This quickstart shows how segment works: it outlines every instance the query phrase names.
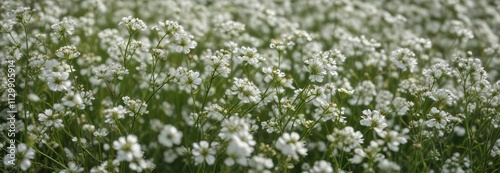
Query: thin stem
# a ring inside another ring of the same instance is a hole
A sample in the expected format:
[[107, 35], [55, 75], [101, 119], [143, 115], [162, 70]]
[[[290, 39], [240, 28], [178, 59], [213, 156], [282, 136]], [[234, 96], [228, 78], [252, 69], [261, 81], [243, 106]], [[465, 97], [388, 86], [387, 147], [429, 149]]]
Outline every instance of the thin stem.
[[127, 55], [128, 49], [130, 45], [131, 39], [134, 33], [133, 32], [129, 35], [128, 39], [125, 49], [124, 53], [123, 54], [123, 62], [124, 60], [123, 65], [127, 70]]
[[206, 90], [204, 95], [204, 99], [202, 104], [201, 111], [203, 111], [207, 101], [208, 94], [211, 88], [213, 80], [214, 80], [216, 76], [215, 77], [215, 73], [216, 69], [215, 68], [211, 75], [209, 82], [208, 88]]

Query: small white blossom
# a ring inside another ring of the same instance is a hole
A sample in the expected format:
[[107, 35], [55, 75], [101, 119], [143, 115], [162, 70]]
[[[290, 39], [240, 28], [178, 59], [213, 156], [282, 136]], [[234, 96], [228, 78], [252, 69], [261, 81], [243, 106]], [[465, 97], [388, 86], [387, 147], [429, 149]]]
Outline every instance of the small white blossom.
[[406, 48], [401, 48], [394, 51], [393, 51], [390, 57], [391, 62], [398, 68], [404, 71], [406, 71], [408, 68], [410, 72], [413, 73], [417, 67], [417, 61], [415, 58], [415, 54], [410, 50]]
[[43, 112], [45, 113], [40, 113], [38, 116], [38, 120], [44, 124], [47, 127], [61, 128], [65, 126], [64, 125], [62, 119], [61, 120], [62, 116], [56, 111], [51, 110], [53, 109], [47, 109]]
[[241, 48], [237, 48], [233, 50], [233, 54], [234, 52], [236, 55], [236, 63], [239, 64], [243, 63], [247, 63], [255, 67], [256, 68], [258, 68], [261, 62], [265, 60], [260, 54], [258, 54], [256, 48], [242, 47]]
[[251, 145], [246, 142], [242, 141], [240, 138], [235, 136], [236, 137], [232, 137], [226, 150], [226, 154], [228, 155], [224, 162], [227, 166], [233, 166], [235, 162], [243, 166], [247, 166], [248, 162], [246, 161], [253, 151], [253, 149]]
[[387, 145], [389, 149], [395, 152], [398, 152], [399, 150], [399, 146], [402, 144], [406, 144], [409, 137], [407, 134], [409, 133], [409, 129], [405, 128], [406, 129], [403, 129], [401, 133], [397, 132], [398, 131], [389, 130], [377, 132], [377, 133], [381, 138], [385, 140]]
[[195, 165], [198, 165], [206, 161], [207, 164], [209, 165], [213, 165], [215, 161], [215, 157], [216, 151], [214, 147], [214, 146], [213, 142], [211, 147], [207, 141], [201, 141], [198, 143], [193, 143], [193, 148], [192, 153], [195, 163]]
[[328, 162], [324, 160], [319, 160], [321, 161], [316, 161], [313, 166], [310, 170], [309, 172], [312, 173], [333, 173], [333, 169], [331, 163]]
[[[358, 131], [354, 131], [354, 127], [348, 126], [343, 129], [339, 129], [335, 128], [332, 134], [328, 135], [327, 134], [327, 138], [332, 144], [336, 149], [340, 149], [344, 151], [349, 152], [354, 149], [360, 147], [363, 142], [363, 135], [362, 133]], [[334, 153], [338, 152], [335, 149]]]
[[62, 21], [58, 21], [50, 27], [54, 30], [54, 34], [56, 38], [64, 37], [66, 36], [73, 35], [74, 33], [75, 28], [73, 27], [77, 24], [76, 23], [74, 20], [66, 18], [62, 18], [64, 19]]
[[146, 24], [140, 19], [136, 18], [131, 17], [133, 16], [129, 16], [127, 17], [123, 17], [121, 22], [117, 25], [124, 25], [128, 31], [129, 33], [133, 33], [140, 30], [141, 31], [145, 31], [147, 28]]
[[18, 7], [18, 8], [7, 13], [7, 17], [12, 20], [18, 22], [22, 24], [27, 24], [30, 20], [31, 19], [33, 14], [36, 10], [29, 7]]
[[249, 162], [249, 164], [250, 168], [249, 173], [271, 173], [270, 169], [273, 168], [274, 164], [272, 159], [264, 157], [262, 154], [258, 154], [260, 155], [253, 156]]
[[360, 124], [363, 126], [367, 126], [373, 129], [377, 132], [381, 132], [383, 130], [388, 126], [386, 122], [385, 116], [383, 115], [377, 110], [372, 111], [368, 109], [369, 110], [364, 110], [363, 113], [362, 120], [360, 120]]
[[125, 116], [126, 115], [130, 113], [130, 111], [125, 108], [121, 105], [119, 105], [119, 106], [104, 110], [105, 116], [105, 122], [109, 124], [114, 124], [116, 120], [123, 119]]
[[173, 50], [179, 53], [181, 53], [188, 54], [190, 51], [190, 49], [194, 49], [197, 45], [197, 42], [193, 40], [194, 38], [194, 36], [193, 35], [189, 35], [185, 33], [174, 34]]
[[77, 51], [75, 46], [71, 45], [72, 46], [66, 46], [62, 47], [55, 52], [57, 53], [55, 53], [57, 57], [62, 58], [66, 60], [72, 60], [79, 56], [80, 54], [81, 53]]
[[128, 109], [129, 110], [133, 113], [128, 115], [132, 116], [136, 114], [141, 115], [148, 114], [149, 112], [147, 108], [147, 104], [143, 101], [139, 99], [133, 100], [135, 99], [130, 99], [130, 97], [127, 96], [123, 97], [122, 98], [122, 99], [124, 103]]
[[301, 156], [306, 156], [307, 154], [307, 148], [305, 148], [305, 143], [302, 141], [300, 141], [300, 137], [298, 133], [294, 132], [290, 133], [285, 133], [280, 137], [278, 139], [275, 144], [275, 147], [279, 150], [286, 156], [293, 158], [295, 160], [299, 160], [300, 155]]
[[172, 36], [178, 33], [182, 33], [184, 32], [184, 28], [180, 25], [179, 25], [177, 21], [173, 21], [167, 20], [164, 22], [159, 22], [159, 26], [153, 26], [152, 29], [153, 30], [157, 32], [162, 36], [164, 35], [168, 35]]
[[35, 157], [35, 150], [32, 148], [25, 145], [27, 144], [21, 143], [15, 147], [16, 152], [12, 153], [15, 155], [7, 154], [5, 155], [3, 159], [3, 165], [8, 166], [17, 166], [22, 169], [20, 170], [26, 171], [30, 168], [32, 164], [31, 159], [32, 161]]
[[203, 59], [208, 66], [205, 66], [205, 69], [208, 74], [212, 74], [212, 72], [214, 76], [221, 76], [227, 78], [231, 70], [229, 67], [229, 64], [230, 54], [226, 54], [221, 51], [217, 51], [212, 55], [208, 56], [204, 58]]
[[170, 125], [165, 125], [162, 130], [158, 136], [158, 142], [167, 147], [171, 147], [175, 144], [177, 144], [177, 145], [181, 143], [181, 141], [183, 134], [182, 132], [177, 130], [174, 126]]
[[199, 76], [199, 72], [195, 72], [191, 70], [188, 71], [184, 73], [183, 73], [179, 80], [179, 82], [181, 86], [181, 88], [187, 92], [190, 92], [197, 89], [198, 87], [202, 82], [201, 78]]
[[113, 142], [113, 147], [116, 151], [117, 149], [117, 154], [116, 159], [120, 161], [125, 161], [130, 162], [134, 160], [134, 159], [138, 159], [142, 158], [143, 154], [142, 150], [141, 152], [141, 147], [136, 136], [134, 135], [129, 135], [125, 137], [121, 137], [117, 140]]
[[250, 103], [248, 102], [256, 103], [259, 101], [261, 92], [260, 91], [255, 85], [254, 83], [250, 81], [246, 78], [242, 79], [238, 78], [234, 78], [233, 86], [226, 93], [226, 94], [231, 95], [237, 95], [238, 99], [239, 99], [244, 103]]

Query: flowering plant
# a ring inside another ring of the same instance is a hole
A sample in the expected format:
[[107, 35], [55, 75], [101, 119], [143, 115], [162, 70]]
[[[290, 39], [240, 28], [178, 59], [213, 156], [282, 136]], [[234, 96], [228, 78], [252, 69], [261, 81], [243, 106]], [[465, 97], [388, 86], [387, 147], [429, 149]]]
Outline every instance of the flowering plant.
[[500, 27], [500, 3], [485, 0], [453, 2], [443, 1], [288, 1], [264, 1], [153, 0], [142, 2], [127, 0], [92, 0], [73, 2], [61, 0], [34, 2], [8, 0], [0, 2], [1, 62], [0, 142], [2, 161], [0, 172], [86, 172], [97, 173], [120, 172], [441, 172], [498, 172], [500, 167], [500, 44], [498, 31]]

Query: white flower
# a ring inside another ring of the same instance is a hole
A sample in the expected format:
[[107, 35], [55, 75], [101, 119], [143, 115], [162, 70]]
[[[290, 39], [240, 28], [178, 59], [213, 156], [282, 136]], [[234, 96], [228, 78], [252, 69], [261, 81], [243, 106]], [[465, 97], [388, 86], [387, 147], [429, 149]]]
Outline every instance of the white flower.
[[177, 21], [173, 21], [167, 20], [164, 22], [159, 22], [159, 26], [155, 26], [151, 29], [157, 32], [162, 36], [164, 35], [168, 35], [172, 36], [178, 33], [180, 33], [184, 32], [184, 28], [180, 25], [179, 25]]
[[108, 160], [104, 160], [101, 164], [97, 166], [92, 168], [90, 171], [90, 173], [104, 173], [115, 172], [119, 172], [120, 164], [118, 160], [113, 160], [112, 162], [108, 162]]
[[222, 124], [221, 122], [221, 128], [219, 135], [220, 138], [228, 140], [233, 138], [231, 137], [242, 135], [240, 134], [245, 134], [245, 132], [248, 132], [250, 128], [248, 123], [245, 122], [245, 119], [241, 118], [240, 118], [237, 116], [232, 116], [228, 118], [223, 120]]
[[376, 40], [372, 38], [369, 38], [364, 35], [360, 35], [362, 36], [355, 37], [351, 37], [347, 38], [347, 41], [351, 43], [346, 45], [351, 45], [354, 49], [358, 49], [364, 52], [372, 52], [376, 50], [376, 48], [377, 48], [381, 47], [381, 43]]
[[355, 105], [368, 105], [373, 101], [373, 97], [377, 95], [377, 92], [375, 84], [374, 85], [372, 81], [367, 80], [358, 84], [354, 90], [354, 92], [351, 99], [349, 99], [349, 103]]
[[48, 78], [47, 82], [49, 89], [53, 91], [65, 91], [69, 90], [71, 86], [71, 82], [69, 79], [69, 73], [65, 72], [55, 72]]
[[230, 141], [226, 151], [228, 158], [223, 162], [228, 166], [233, 166], [235, 162], [243, 166], [247, 166], [247, 159], [251, 154], [253, 152], [253, 148], [247, 143], [243, 141], [238, 137], [234, 136], [236, 137], [232, 137], [231, 141]]
[[113, 147], [116, 151], [117, 149], [117, 154], [116, 159], [120, 161], [126, 161], [130, 162], [134, 160], [135, 159], [141, 159], [143, 155], [143, 152], [141, 151], [141, 147], [136, 136], [134, 135], [129, 135], [125, 137], [121, 137], [117, 140], [113, 142]]
[[235, 95], [237, 95], [240, 100], [244, 103], [248, 103], [250, 102], [255, 103], [259, 101], [261, 92], [260, 91], [255, 85], [254, 83], [245, 78], [244, 79], [234, 78], [233, 87], [232, 85], [231, 89], [226, 92], [226, 94]]
[[181, 85], [183, 90], [188, 91], [186, 92], [191, 92], [192, 90], [196, 90], [198, 87], [202, 82], [201, 78], [199, 78], [199, 72], [195, 72], [191, 70], [189, 70], [181, 76], [179, 82]]
[[409, 101], [408, 102], [405, 98], [397, 97], [392, 101], [392, 106], [397, 115], [405, 115], [410, 109], [414, 104], [413, 102]]
[[134, 100], [127, 96], [123, 97], [122, 98], [122, 99], [124, 103], [127, 107], [133, 114], [128, 114], [131, 116], [135, 115], [136, 114], [141, 115], [148, 114], [149, 112], [147, 108], [147, 104], [143, 101], [139, 99]]
[[211, 104], [213, 105], [209, 105], [206, 109], [207, 113], [207, 117], [215, 120], [220, 121], [225, 118], [223, 114], [227, 113], [227, 110], [226, 110], [217, 104]]
[[401, 168], [400, 167], [397, 163], [390, 161], [385, 158], [378, 162], [378, 163], [377, 167], [381, 170], [385, 172], [385, 171], [390, 172], [399, 172]]
[[243, 63], [247, 63], [255, 67], [256, 68], [258, 68], [261, 62], [264, 61], [264, 58], [258, 54], [256, 48], [242, 47], [241, 48], [237, 48], [232, 52], [236, 54], [236, 63], [239, 64]]
[[275, 144], [275, 147], [283, 153], [281, 154], [287, 155], [285, 156], [291, 157], [295, 160], [299, 160], [299, 155], [304, 156], [308, 155], [307, 154], [307, 150], [305, 147], [305, 143], [302, 141], [300, 141], [300, 137], [298, 133], [294, 132], [290, 133], [285, 133], [280, 137], [278, 139]]
[[139, 30], [143, 31], [147, 29], [147, 27], [144, 22], [140, 19], [136, 18], [131, 17], [133, 16], [129, 16], [127, 17], [123, 17], [121, 22], [117, 25], [124, 25], [130, 33], [131, 33], [135, 32]]
[[47, 109], [43, 112], [45, 113], [40, 113], [38, 116], [38, 120], [43, 123], [46, 127], [50, 127], [59, 128], [64, 127], [64, 125], [59, 113], [54, 111], [50, 109]]
[[80, 52], [77, 51], [75, 46], [71, 45], [72, 46], [64, 46], [57, 50], [56, 51], [55, 55], [60, 58], [62, 58], [68, 60], [72, 60], [80, 55]]
[[442, 168], [441, 172], [444, 173], [463, 173], [472, 172], [468, 169], [471, 167], [470, 162], [470, 160], [468, 156], [463, 156], [461, 157], [460, 153], [456, 152], [454, 152], [452, 158], [450, 158], [446, 159], [446, 160], [442, 166]]
[[[368, 156], [367, 155], [365, 151], [364, 152], [362, 148], [358, 148], [354, 149], [355, 156], [354, 154], [353, 158], [350, 158], [349, 161], [350, 163], [357, 164], [361, 163], [364, 158]], [[370, 143], [377, 143], [374, 141], [370, 141]]]
[[1, 21], [0, 22], [0, 30], [8, 32], [12, 31], [13, 26], [17, 23], [13, 20], [3, 20]]
[[495, 157], [500, 155], [500, 139], [497, 139], [495, 143], [490, 152], [491, 157]]
[[432, 47], [432, 43], [429, 39], [421, 38], [411, 38], [413, 39], [408, 39], [403, 41], [401, 44], [401, 45], [409, 47], [414, 50], [418, 52], [421, 52]]
[[386, 143], [389, 149], [395, 152], [398, 152], [399, 150], [399, 145], [404, 144], [406, 144], [409, 137], [408, 135], [409, 129], [405, 128], [401, 133], [398, 132], [393, 130], [377, 132], [378, 135], [386, 141]]
[[[285, 91], [284, 88], [284, 87], [292, 89], [296, 89], [295, 88], [292, 84], [293, 84], [293, 79], [290, 77], [285, 77], [286, 75], [285, 73], [281, 72], [282, 71], [275, 67], [264, 67], [263, 69], [262, 67], [262, 71], [265, 75], [264, 80], [267, 84], [268, 83], [272, 81], [272, 83], [271, 87], [278, 93], [282, 93]], [[268, 98], [270, 98], [269, 95]]]
[[427, 116], [429, 119], [424, 123], [428, 126], [427, 127], [439, 129], [444, 129], [449, 122], [451, 121], [452, 117], [450, 114], [444, 111], [440, 110], [434, 107], [432, 107], [428, 115]]
[[294, 29], [292, 34], [285, 34], [281, 37], [288, 41], [290, 46], [295, 46], [297, 42], [299, 44], [304, 44], [308, 42], [311, 42], [313, 38], [313, 36], [309, 33], [303, 30], [300, 30]]
[[124, 68], [122, 65], [118, 64], [112, 64], [108, 65], [102, 64], [100, 65], [92, 68], [92, 73], [99, 79], [103, 79], [107, 81], [111, 81], [113, 79], [123, 80], [123, 77], [129, 73], [128, 69]]
[[314, 54], [313, 56], [303, 62], [306, 64], [305, 68], [308, 73], [309, 71], [309, 79], [313, 82], [321, 82], [323, 81], [323, 77], [327, 75], [336, 76], [338, 75], [337, 70], [338, 69], [337, 64], [344, 62], [346, 58], [345, 57], [339, 50], [331, 50], [333, 51], [319, 52]]
[[197, 45], [197, 42], [193, 40], [193, 35], [189, 35], [185, 33], [179, 33], [174, 35], [174, 42], [173, 49], [177, 52], [183, 52], [184, 54], [188, 54], [190, 51], [190, 49], [194, 49]]
[[272, 159], [264, 157], [262, 154], [258, 154], [260, 155], [253, 156], [249, 163], [250, 168], [249, 173], [271, 173], [270, 169], [273, 168], [274, 164], [272, 160]]
[[86, 106], [83, 104], [83, 100], [80, 94], [80, 92], [71, 90], [65, 93], [67, 94], [62, 98], [62, 104], [69, 107], [73, 107], [77, 106], [81, 109], [82, 109]]
[[209, 144], [207, 141], [201, 141], [198, 143], [193, 143], [193, 147], [192, 154], [195, 161], [195, 165], [198, 165], [206, 161], [207, 164], [209, 165], [213, 165], [215, 161], [215, 157], [216, 151], [213, 147], [213, 142], [211, 148]]
[[380, 132], [388, 126], [385, 119], [385, 116], [381, 114], [378, 110], [374, 110], [373, 112], [370, 110], [368, 109], [363, 111], [364, 116], [362, 116], [362, 120], [360, 120], [360, 124], [363, 126], [367, 126], [372, 128], [373, 129], [377, 132]]
[[452, 105], [456, 103], [457, 99], [457, 96], [451, 91], [447, 89], [443, 89], [441, 88], [439, 89], [425, 92], [423, 95], [437, 102], [444, 102], [448, 105]]
[[309, 172], [312, 173], [333, 173], [333, 169], [330, 163], [324, 160], [320, 160], [315, 162], [314, 165]]
[[146, 170], [155, 167], [155, 166], [151, 161], [140, 158], [141, 159], [137, 159], [132, 162], [129, 163], [129, 168], [134, 171], [137, 172], [143, 172], [141, 171]]
[[322, 62], [318, 59], [310, 59], [312, 60], [307, 60], [305, 61], [306, 67], [306, 71], [309, 72], [310, 76], [309, 75], [309, 80], [311, 80], [311, 82], [322, 82], [323, 80], [323, 78], [327, 73], [323, 66], [323, 62]]
[[216, 51], [213, 55], [203, 58], [205, 64], [209, 64], [205, 67], [206, 72], [209, 74], [214, 74], [214, 76], [218, 76], [219, 75], [223, 77], [227, 77], [231, 70], [229, 67], [229, 63], [230, 55], [228, 54], [223, 53], [220, 51]]
[[25, 24], [31, 19], [31, 17], [36, 10], [29, 7], [18, 7], [18, 8], [7, 13], [7, 17], [12, 20], [14, 20], [20, 23]]
[[159, 143], [160, 143], [167, 147], [172, 147], [173, 145], [174, 144], [178, 144], [177, 145], [181, 143], [181, 141], [183, 134], [182, 132], [177, 130], [174, 126], [170, 125], [165, 125], [162, 130], [158, 136], [158, 139]]
[[101, 128], [100, 128], [93, 133], [94, 136], [97, 137], [104, 137], [108, 135], [108, 131], [107, 128], [103, 128], [105, 127]]
[[276, 49], [279, 52], [283, 53], [287, 47], [292, 47], [290, 46], [294, 43], [288, 42], [290, 43], [285, 43], [279, 39], [273, 39], [270, 44], [270, 48], [272, 49]]
[[30, 148], [27, 147], [26, 144], [22, 143], [15, 148], [16, 151], [15, 151], [14, 155], [8, 154], [4, 156], [3, 162], [5, 166], [20, 166], [18, 167], [22, 169], [20, 170], [27, 171], [31, 166], [31, 160], [35, 158], [35, 153], [34, 149]]
[[167, 163], [171, 163], [175, 161], [178, 157], [178, 154], [172, 149], [168, 149], [163, 153], [164, 161]]
[[232, 21], [228, 21], [217, 25], [217, 31], [225, 35], [222, 35], [230, 38], [234, 38], [241, 35], [241, 33], [243, 33], [245, 29], [245, 25], [239, 22]]
[[52, 25], [51, 27], [54, 31], [54, 36], [58, 38], [62, 37], [63, 36], [73, 35], [74, 33], [74, 25], [76, 24], [75, 21], [64, 17], [62, 21], [59, 21]]
[[398, 68], [404, 71], [406, 71], [408, 68], [410, 72], [414, 72], [415, 69], [417, 64], [417, 60], [415, 58], [415, 54], [410, 50], [406, 48], [401, 48], [392, 52], [390, 59], [396, 66]]
[[332, 144], [332, 145], [336, 147], [336, 149], [340, 149], [347, 152], [349, 152], [353, 149], [361, 147], [360, 146], [363, 142], [363, 135], [361, 132], [357, 131], [355, 132], [353, 127], [349, 126], [344, 127], [346, 128], [340, 130], [336, 128], [334, 129], [332, 134], [328, 135], [327, 138]]
[[119, 105], [119, 106], [104, 110], [105, 116], [105, 122], [109, 124], [114, 124], [116, 120], [121, 119], [122, 119], [126, 116], [125, 115], [129, 113], [129, 111], [121, 105]]
[[80, 165], [76, 165], [75, 163], [71, 161], [71, 162], [68, 163], [68, 169], [61, 170], [59, 173], [78, 173], [83, 172], [84, 168], [79, 166]]

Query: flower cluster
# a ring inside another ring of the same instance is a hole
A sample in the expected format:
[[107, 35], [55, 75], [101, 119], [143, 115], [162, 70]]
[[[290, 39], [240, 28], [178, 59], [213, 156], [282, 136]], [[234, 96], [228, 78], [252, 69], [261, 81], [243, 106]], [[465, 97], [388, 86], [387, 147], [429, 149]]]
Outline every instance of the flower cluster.
[[129, 16], [127, 17], [123, 17], [121, 22], [117, 25], [121, 25], [125, 26], [129, 33], [133, 33], [139, 31], [145, 31], [147, 28], [146, 24], [140, 19], [136, 18], [131, 17], [133, 16]]
[[97, 173], [120, 172], [243, 172], [260, 173], [283, 172], [496, 172], [500, 166], [500, 41], [499, 3], [486, 0], [462, 1], [377, 1], [353, 0], [333, 1], [255, 0], [249, 1], [212, 1], [152, 0], [137, 2], [132, 0], [110, 1], [99, 0], [79, 1], [30, 1], [2, 0], [0, 11], [0, 70], [0, 154], [3, 158], [0, 170], [4, 172], [86, 172]]
[[171, 45], [173, 50], [177, 52], [182, 52], [186, 54], [190, 52], [190, 49], [194, 49], [196, 47], [197, 43], [197, 42], [193, 40], [195, 36], [187, 34], [184, 29], [181, 25], [179, 25], [177, 21], [170, 21], [168, 20], [164, 22], [159, 22], [159, 26], [154, 26], [153, 25], [152, 30], [157, 32], [162, 38], [161, 37], [162, 41], [166, 36], [174, 43]]

